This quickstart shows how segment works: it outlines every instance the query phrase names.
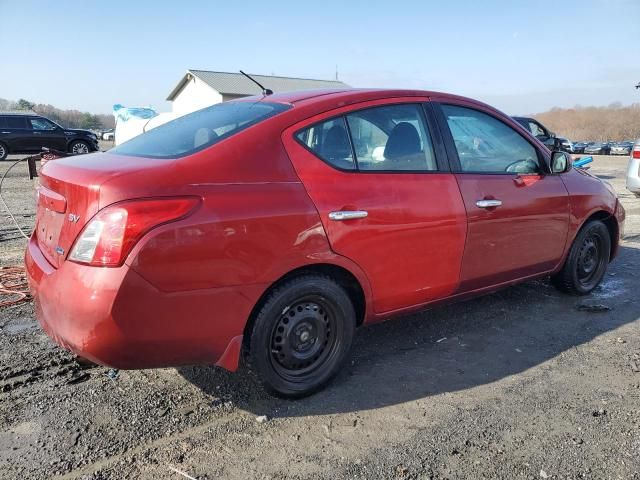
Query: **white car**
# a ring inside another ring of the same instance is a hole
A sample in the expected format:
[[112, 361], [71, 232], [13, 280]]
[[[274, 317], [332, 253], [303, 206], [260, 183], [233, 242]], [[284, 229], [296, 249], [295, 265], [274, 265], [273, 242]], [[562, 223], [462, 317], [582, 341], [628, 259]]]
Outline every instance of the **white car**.
[[626, 185], [628, 190], [632, 192], [637, 196], [640, 197], [640, 139], [637, 139], [634, 144], [630, 155], [627, 173]]
[[105, 131], [102, 135], [102, 139], [104, 140], [113, 141], [115, 136], [115, 132], [113, 129]]

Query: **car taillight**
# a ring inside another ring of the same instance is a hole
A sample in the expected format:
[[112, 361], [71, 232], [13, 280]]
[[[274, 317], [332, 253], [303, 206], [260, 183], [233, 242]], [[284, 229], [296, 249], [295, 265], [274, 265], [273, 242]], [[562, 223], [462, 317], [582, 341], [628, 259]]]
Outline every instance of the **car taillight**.
[[636, 144], [633, 148], [632, 157], [635, 159], [640, 159], [640, 144]]
[[150, 230], [160, 225], [183, 218], [193, 210], [200, 200], [194, 197], [149, 199], [122, 202], [105, 208], [96, 214], [84, 228], [76, 240], [69, 256], [69, 260], [80, 263], [96, 266], [116, 267], [122, 264], [133, 247], [142, 236]]

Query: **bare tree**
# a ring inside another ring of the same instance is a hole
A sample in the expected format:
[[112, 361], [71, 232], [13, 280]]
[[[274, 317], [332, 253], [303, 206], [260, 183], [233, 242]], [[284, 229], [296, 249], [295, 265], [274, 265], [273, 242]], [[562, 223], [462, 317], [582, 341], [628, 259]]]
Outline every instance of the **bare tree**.
[[0, 110], [31, 110], [50, 119], [66, 128], [113, 128], [115, 125], [115, 120], [112, 115], [100, 114], [92, 114], [88, 112], [81, 112], [77, 110], [62, 110], [48, 104], [36, 104], [25, 99], [21, 99], [17, 102], [12, 101], [0, 98]]
[[608, 140], [617, 141], [640, 138], [640, 103], [624, 106], [617, 102], [605, 107], [586, 107], [578, 106], [567, 109], [554, 108], [547, 112], [534, 115], [537, 119], [561, 136], [574, 140], [597, 141], [604, 141]]

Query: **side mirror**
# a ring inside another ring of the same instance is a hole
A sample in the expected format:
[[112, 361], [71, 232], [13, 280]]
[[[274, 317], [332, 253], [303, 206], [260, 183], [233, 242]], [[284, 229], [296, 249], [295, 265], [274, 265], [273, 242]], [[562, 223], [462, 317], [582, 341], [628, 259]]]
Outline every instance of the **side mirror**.
[[564, 173], [570, 170], [572, 166], [572, 161], [570, 155], [565, 152], [559, 151], [552, 152], [552, 156], [550, 166], [552, 174], [557, 174]]

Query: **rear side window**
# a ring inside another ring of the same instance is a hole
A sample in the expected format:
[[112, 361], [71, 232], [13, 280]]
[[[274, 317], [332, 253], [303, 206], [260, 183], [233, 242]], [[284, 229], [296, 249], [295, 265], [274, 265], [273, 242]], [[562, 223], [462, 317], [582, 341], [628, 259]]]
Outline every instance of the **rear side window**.
[[358, 169], [365, 170], [402, 171], [431, 171], [438, 170], [431, 142], [423, 115], [421, 105], [408, 104], [378, 107], [363, 110], [347, 115], [347, 119], [356, 154]]
[[7, 123], [6, 128], [13, 128], [22, 129], [26, 128], [26, 122], [24, 117], [16, 116], [8, 116], [7, 118], [6, 116]]
[[392, 172], [397, 171], [437, 171], [436, 161], [421, 105], [417, 104], [403, 104], [370, 108], [357, 111], [313, 125], [297, 133], [296, 138], [320, 158], [331, 165], [343, 170], [378, 171]]
[[489, 115], [473, 109], [449, 105], [441, 105], [453, 138], [458, 155], [462, 172], [475, 173], [540, 173], [540, 168], [536, 149], [516, 131], [504, 123]]
[[297, 139], [316, 154], [319, 157], [328, 163], [338, 168], [346, 170], [356, 170], [355, 162], [353, 158], [351, 145], [346, 124], [344, 117], [338, 117], [338, 118], [316, 124], [302, 131], [297, 134]]
[[206, 148], [245, 129], [289, 108], [287, 105], [264, 102], [230, 102], [215, 105], [184, 116], [155, 128], [124, 143], [110, 150], [111, 153], [152, 158], [175, 158], [191, 154]]

